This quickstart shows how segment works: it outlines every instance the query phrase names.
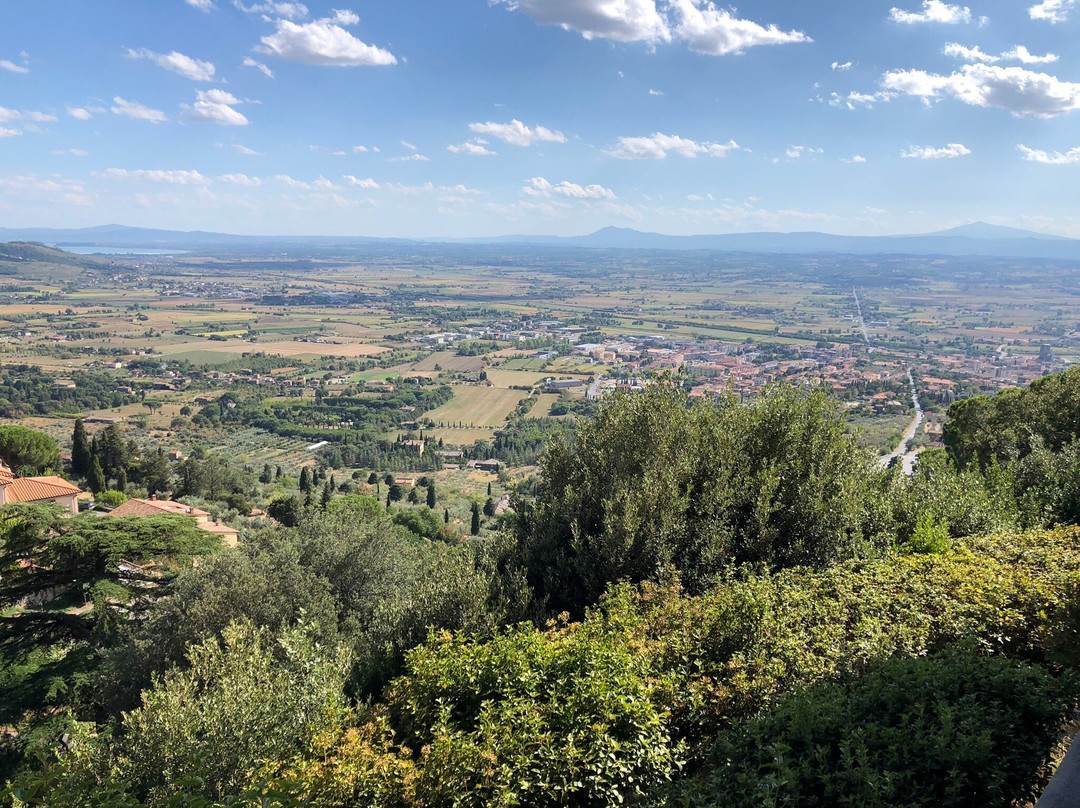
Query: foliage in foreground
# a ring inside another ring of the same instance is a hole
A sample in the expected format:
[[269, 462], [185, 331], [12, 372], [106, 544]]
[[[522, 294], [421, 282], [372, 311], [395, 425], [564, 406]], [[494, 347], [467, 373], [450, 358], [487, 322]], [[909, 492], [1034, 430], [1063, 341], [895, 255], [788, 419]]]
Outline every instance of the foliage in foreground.
[[[1038, 792], [1079, 693], [1073, 676], [1056, 672], [1076, 639], [1080, 528], [971, 540], [939, 556], [912, 555], [843, 564], [818, 573], [805, 569], [731, 579], [701, 596], [687, 597], [674, 586], [617, 587], [581, 624], [510, 628], [488, 639], [440, 633], [407, 654], [405, 671], [376, 702], [355, 715], [331, 708], [320, 732], [296, 732], [294, 709], [267, 710], [259, 733], [270, 739], [293, 735], [303, 748], [290, 757], [270, 750], [240, 778], [207, 779], [196, 790], [169, 761], [193, 759], [208, 749], [195, 728], [203, 716], [244, 725], [248, 701], [228, 698], [249, 674], [221, 659], [222, 681], [179, 700], [169, 693], [183, 677], [176, 674], [147, 694], [141, 720], [127, 716], [114, 741], [87, 741], [96, 753], [74, 752], [53, 769], [21, 780], [22, 793], [32, 794], [44, 779], [89, 783], [156, 806], [185, 805], [177, 793], [214, 794], [275, 791], [311, 806], [605, 806], [637, 802], [712, 806], [836, 804], [837, 794], [850, 794], [855, 805], [1009, 806], [1016, 797]], [[299, 684], [284, 677], [259, 703], [288, 700]], [[70, 794], [74, 804], [109, 807], [136, 803], [92, 799], [88, 792]], [[125, 765], [130, 749], [150, 749], [138, 769]], [[287, 659], [267, 664], [287, 671]], [[85, 759], [98, 761], [87, 777]], [[154, 734], [149, 725], [175, 729]]]

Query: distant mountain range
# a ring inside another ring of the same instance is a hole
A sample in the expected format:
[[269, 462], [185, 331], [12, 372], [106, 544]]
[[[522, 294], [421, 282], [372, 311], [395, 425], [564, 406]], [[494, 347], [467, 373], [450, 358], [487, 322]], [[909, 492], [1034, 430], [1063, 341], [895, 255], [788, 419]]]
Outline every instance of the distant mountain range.
[[61, 247], [91, 248], [96, 247], [197, 250], [201, 248], [279, 245], [354, 247], [379, 244], [412, 245], [442, 243], [465, 245], [494, 245], [568, 248], [650, 250], [687, 250], [787, 254], [837, 253], [863, 255], [886, 254], [901, 255], [982, 256], [1074, 260], [1080, 260], [1080, 240], [981, 223], [976, 223], [934, 233], [902, 236], [844, 236], [815, 232], [774, 233], [764, 232], [716, 235], [674, 236], [622, 228], [608, 227], [587, 235], [568, 237], [515, 235], [489, 238], [449, 239], [399, 239], [321, 236], [243, 236], [199, 231], [187, 232], [135, 228], [115, 225], [73, 230], [0, 228], [0, 241], [36, 241]]

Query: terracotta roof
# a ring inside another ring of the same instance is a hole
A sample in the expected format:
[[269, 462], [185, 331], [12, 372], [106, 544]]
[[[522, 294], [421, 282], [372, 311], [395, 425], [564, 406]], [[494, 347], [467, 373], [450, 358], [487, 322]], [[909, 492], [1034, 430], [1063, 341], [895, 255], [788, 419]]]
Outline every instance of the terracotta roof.
[[202, 523], [198, 527], [205, 531], [221, 535], [239, 535], [240, 531], [234, 528], [216, 522]]
[[208, 512], [172, 501], [136, 499], [132, 498], [110, 512], [111, 516], [119, 517], [134, 516], [150, 516], [168, 514], [198, 517], [209, 517]]
[[81, 489], [58, 477], [50, 476], [46, 477], [17, 478], [1, 483], [6, 489], [8, 503], [21, 502], [26, 503], [53, 499], [61, 497], [81, 494]]

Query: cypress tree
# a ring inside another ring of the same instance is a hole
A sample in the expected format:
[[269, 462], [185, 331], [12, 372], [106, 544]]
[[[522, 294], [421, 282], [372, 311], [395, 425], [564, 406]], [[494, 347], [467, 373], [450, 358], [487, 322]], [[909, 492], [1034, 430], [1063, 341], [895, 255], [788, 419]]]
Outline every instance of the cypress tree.
[[475, 536], [479, 534], [480, 530], [480, 507], [475, 501], [472, 505], [471, 520], [471, 535]]
[[444, 524], [449, 524], [450, 518], [449, 512], [448, 508], [444, 508]]
[[92, 458], [90, 468], [87, 475], [87, 485], [94, 494], [100, 493], [106, 489], [106, 483], [103, 471], [99, 460], [96, 456]]
[[428, 486], [426, 500], [427, 507], [430, 509], [434, 509], [436, 505], [436, 492], [434, 482], [433, 482]]
[[488, 497], [483, 508], [484, 515], [490, 518], [495, 515], [495, 505], [494, 501], [492, 497]]
[[333, 493], [331, 483], [328, 479], [324, 485], [322, 491], [320, 504], [324, 510], [328, 506], [332, 499]]
[[72, 471], [78, 476], [86, 476], [90, 469], [92, 461], [90, 443], [85, 428], [84, 421], [80, 418], [75, 421], [73, 436], [72, 459]]
[[309, 470], [306, 466], [302, 469], [299, 481], [299, 490], [304, 493], [310, 493], [312, 489], [312, 479]]

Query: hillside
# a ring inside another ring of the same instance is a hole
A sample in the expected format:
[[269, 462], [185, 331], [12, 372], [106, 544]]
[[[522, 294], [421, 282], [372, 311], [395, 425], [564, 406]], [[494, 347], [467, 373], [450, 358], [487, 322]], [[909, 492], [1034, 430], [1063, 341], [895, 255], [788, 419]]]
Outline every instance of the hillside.
[[0, 276], [9, 276], [27, 280], [53, 282], [64, 280], [72, 280], [88, 272], [100, 272], [108, 268], [108, 264], [96, 259], [77, 255], [35, 242], [21, 241], [0, 243]]

